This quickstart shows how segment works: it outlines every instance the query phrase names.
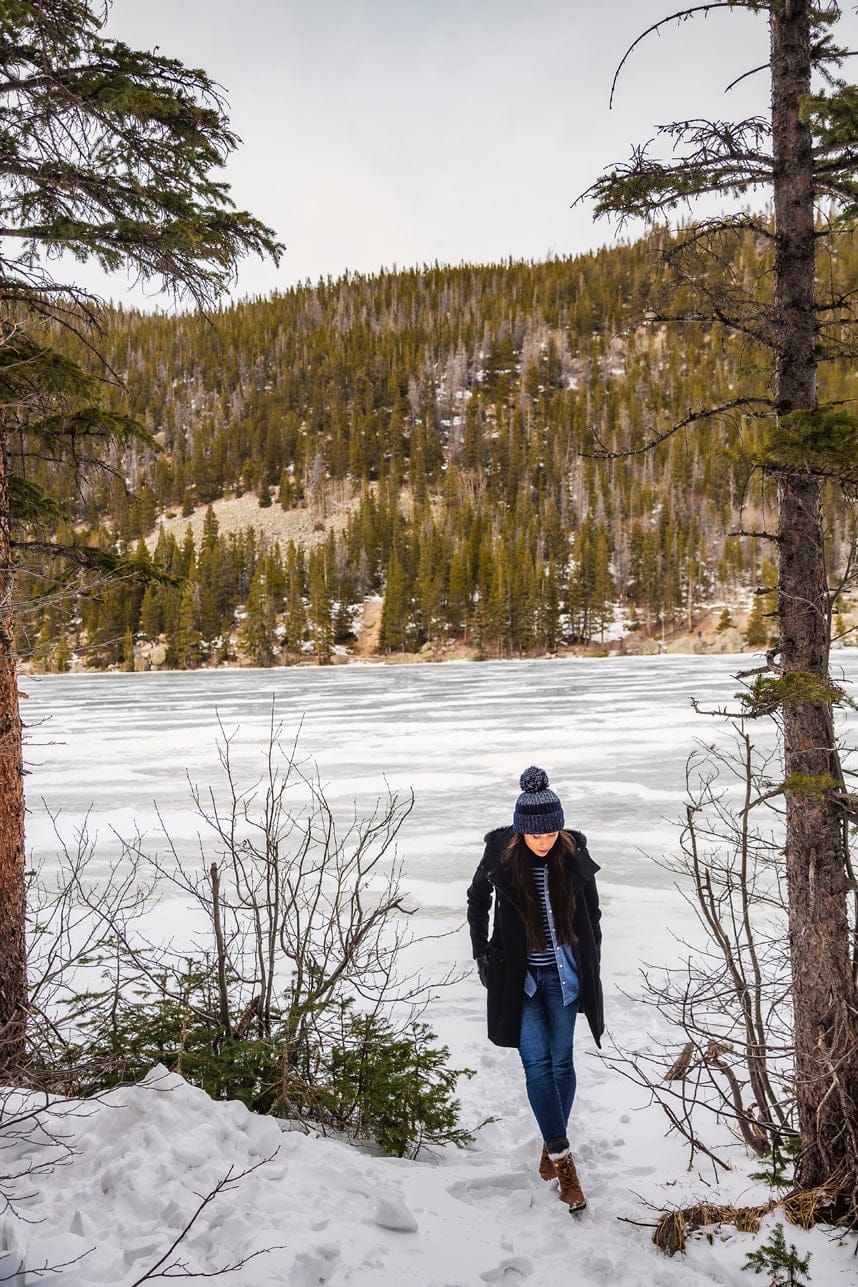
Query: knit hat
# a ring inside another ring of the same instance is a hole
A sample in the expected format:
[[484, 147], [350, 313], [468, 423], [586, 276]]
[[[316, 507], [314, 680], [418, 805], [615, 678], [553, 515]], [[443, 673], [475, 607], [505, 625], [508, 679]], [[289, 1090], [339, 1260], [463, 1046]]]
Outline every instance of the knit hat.
[[549, 789], [549, 780], [545, 770], [532, 766], [525, 770], [520, 779], [522, 793], [517, 800], [514, 813], [513, 828], [517, 833], [532, 835], [542, 835], [562, 830], [565, 824], [563, 810], [558, 796]]

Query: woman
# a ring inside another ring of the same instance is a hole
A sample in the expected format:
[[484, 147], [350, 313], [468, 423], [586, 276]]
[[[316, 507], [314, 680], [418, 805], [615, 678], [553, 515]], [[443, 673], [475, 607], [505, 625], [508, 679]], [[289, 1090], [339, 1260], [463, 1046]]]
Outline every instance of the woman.
[[[602, 995], [599, 972], [601, 938], [599, 901], [594, 876], [599, 869], [587, 852], [585, 835], [566, 829], [562, 806], [542, 768], [530, 767], [522, 775], [512, 825], [487, 834], [485, 851], [467, 893], [470, 935], [481, 981], [487, 989], [488, 1037], [495, 1045], [518, 1048], [524, 1069], [528, 1098], [544, 1142], [538, 1173], [546, 1181], [558, 1178], [560, 1198], [573, 1213], [587, 1206], [569, 1147], [567, 1124], [577, 1086], [572, 1053], [577, 1010], [585, 1014], [598, 1046], [604, 1028]], [[494, 897], [493, 930], [489, 938], [489, 915]]]

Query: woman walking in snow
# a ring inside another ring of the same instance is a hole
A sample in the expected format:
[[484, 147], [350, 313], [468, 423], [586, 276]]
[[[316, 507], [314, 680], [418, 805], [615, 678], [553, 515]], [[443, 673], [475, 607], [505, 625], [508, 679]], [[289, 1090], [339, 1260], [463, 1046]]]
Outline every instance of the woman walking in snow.
[[[489, 832], [484, 853], [467, 893], [469, 931], [481, 981], [487, 989], [488, 1037], [495, 1045], [518, 1048], [524, 1070], [528, 1098], [544, 1142], [538, 1172], [544, 1180], [559, 1179], [560, 1198], [573, 1213], [587, 1206], [569, 1146], [567, 1127], [576, 1087], [573, 1052], [575, 1021], [579, 1008], [586, 1017], [598, 1046], [604, 1028], [603, 1005], [599, 971], [601, 935], [599, 901], [594, 877], [599, 868], [590, 858], [583, 833], [566, 829], [562, 806], [542, 768], [530, 767], [522, 775], [512, 825]], [[494, 901], [493, 925], [489, 936], [489, 915]]]

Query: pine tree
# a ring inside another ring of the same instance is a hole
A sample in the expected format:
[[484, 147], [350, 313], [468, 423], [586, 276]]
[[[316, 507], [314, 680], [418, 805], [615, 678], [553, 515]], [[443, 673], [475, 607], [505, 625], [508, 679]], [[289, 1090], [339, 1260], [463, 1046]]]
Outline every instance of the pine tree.
[[201, 636], [197, 626], [197, 607], [194, 586], [189, 582], [180, 596], [175, 630], [171, 638], [171, 642], [177, 665], [183, 669], [193, 669], [199, 665]]
[[284, 469], [281, 474], [278, 490], [278, 502], [281, 508], [285, 511], [293, 507], [295, 500], [291, 473], [288, 469]]
[[309, 594], [309, 625], [317, 661], [321, 665], [330, 663], [333, 649], [332, 601], [328, 586], [324, 548], [316, 548], [310, 555], [308, 572]]
[[743, 1270], [752, 1269], [756, 1274], [765, 1273], [770, 1275], [769, 1282], [777, 1287], [810, 1287], [809, 1273], [810, 1255], [800, 1257], [795, 1245], [791, 1244], [787, 1247], [782, 1223], [777, 1222], [770, 1240], [753, 1251], [746, 1254]]
[[335, 644], [343, 645], [354, 641], [354, 624], [351, 605], [342, 592], [336, 603], [332, 624], [333, 640]]
[[[663, 162], [644, 146], [625, 165], [612, 167], [590, 190], [598, 212], [658, 220], [697, 193], [727, 193], [732, 200], [771, 185], [773, 220], [745, 213], [711, 221], [681, 237], [668, 254], [681, 298], [677, 309], [653, 319], [714, 327], [755, 346], [759, 371], [771, 366], [771, 387], [752, 375], [723, 401], [696, 405], [657, 434], [662, 443], [692, 425], [739, 413], [767, 419], [759, 462], [777, 488], [778, 658], [773, 684], [781, 688], [786, 811], [785, 844], [795, 1043], [795, 1091], [800, 1144], [796, 1173], [799, 1186], [831, 1193], [819, 1214], [853, 1223], [858, 1203], [858, 1010], [847, 891], [852, 881], [843, 816], [843, 775], [832, 733], [832, 686], [829, 680], [830, 608], [825, 543], [824, 478], [854, 488], [856, 416], [837, 401], [820, 400], [820, 363], [858, 353], [858, 316], [833, 275], [821, 270], [824, 251], [830, 264], [855, 224], [858, 175], [858, 90], [839, 75], [847, 53], [834, 38], [840, 7], [823, 0], [749, 0], [740, 6], [766, 18], [770, 43], [771, 118], [728, 123], [691, 120], [663, 127], [671, 155]], [[772, 284], [770, 296], [756, 288], [763, 276], [761, 263], [750, 287], [721, 273], [725, 253], [751, 235]], [[695, 12], [688, 9], [653, 25], [650, 31]], [[807, 781], [827, 785], [807, 791]], [[803, 696], [793, 699], [798, 678]]]
[[416, 508], [421, 509], [425, 508], [428, 497], [428, 487], [425, 444], [426, 436], [422, 425], [417, 425], [412, 433], [410, 460], [410, 481], [412, 492], [413, 502]]
[[467, 551], [461, 548], [453, 553], [450, 561], [447, 594], [447, 622], [453, 633], [458, 635], [462, 633], [468, 618], [471, 605], [470, 580]]
[[287, 549], [284, 564], [285, 592], [284, 645], [289, 653], [296, 655], [301, 652], [307, 624], [304, 594], [305, 587], [303, 561], [296, 543], [290, 540]]
[[67, 673], [71, 668], [71, 664], [72, 658], [66, 637], [65, 630], [62, 630], [59, 637], [55, 651], [54, 662], [57, 673]]
[[126, 630], [123, 643], [123, 670], [134, 673], [135, 665], [134, 642], [132, 633], [129, 626]]
[[427, 641], [436, 641], [443, 632], [442, 625], [445, 618], [444, 589], [446, 560], [443, 555], [440, 542], [433, 526], [425, 535], [421, 545], [416, 584], [416, 595], [421, 637]]
[[520, 537], [515, 546], [510, 569], [510, 644], [520, 655], [531, 650], [537, 640], [539, 598], [539, 576], [525, 539]]
[[294, 568], [288, 572], [288, 585], [284, 625], [284, 643], [288, 652], [294, 655], [300, 654], [306, 628], [306, 615], [301, 578]]
[[556, 651], [561, 635], [560, 609], [561, 603], [561, 594], [559, 580], [554, 562], [550, 560], [542, 580], [539, 610], [539, 633], [540, 639], [547, 652], [552, 653]]
[[408, 645], [408, 634], [411, 611], [411, 598], [407, 576], [396, 552], [389, 559], [380, 627], [379, 646], [383, 652], [406, 651]]
[[28, 558], [67, 556], [78, 566], [116, 567], [118, 559], [83, 544], [61, 549], [49, 537], [58, 520], [58, 506], [23, 471], [18, 448], [75, 472], [93, 442], [151, 440], [142, 425], [104, 409], [95, 380], [43, 343], [45, 324], [55, 317], [84, 333], [92, 315], [88, 296], [60, 274], [76, 261], [92, 260], [107, 270], [128, 267], [143, 280], [163, 283], [208, 304], [229, 284], [237, 260], [246, 250], [280, 253], [268, 228], [231, 208], [227, 188], [215, 174], [235, 144], [214, 85], [207, 77], [157, 53], [141, 53], [102, 35], [105, 11], [86, 0], [21, 0], [0, 13], [0, 95], [4, 116], [4, 150], [0, 163], [5, 247], [0, 295], [5, 320], [0, 324], [0, 368], [4, 385], [0, 425], [0, 655], [0, 788], [0, 1025], [3, 1065], [12, 1068], [22, 1050], [26, 1009], [24, 922], [23, 773], [12, 616], [16, 567]]
[[664, 616], [664, 601], [662, 591], [662, 558], [658, 531], [651, 529], [643, 535], [640, 570], [642, 602], [645, 612], [645, 624], [647, 631], [651, 631]]
[[487, 642], [503, 655], [508, 655], [511, 651], [513, 642], [512, 631], [512, 579], [510, 567], [510, 559], [505, 545], [500, 541], [494, 551], [492, 578], [486, 601], [486, 618]]
[[480, 416], [480, 407], [478, 401], [472, 397], [466, 407], [465, 427], [462, 452], [462, 469], [478, 473], [482, 471], [483, 459], [482, 438]]
[[159, 587], [150, 584], [145, 590], [141, 607], [140, 620], [140, 628], [143, 634], [151, 640], [157, 639], [162, 629], [161, 591]]
[[770, 632], [763, 610], [762, 596], [757, 593], [754, 598], [750, 614], [749, 614], [745, 630], [745, 641], [749, 648], [759, 648], [768, 644]]
[[275, 603], [271, 591], [268, 564], [268, 560], [260, 560], [252, 580], [246, 604], [246, 614], [242, 629], [242, 640], [254, 665], [262, 667], [271, 666], [274, 660]]
[[593, 580], [591, 614], [593, 632], [599, 634], [600, 639], [604, 640], [604, 631], [613, 619], [613, 607], [616, 591], [610, 567], [611, 551], [607, 535], [603, 525], [599, 523], [595, 532], [592, 558], [593, 562]]

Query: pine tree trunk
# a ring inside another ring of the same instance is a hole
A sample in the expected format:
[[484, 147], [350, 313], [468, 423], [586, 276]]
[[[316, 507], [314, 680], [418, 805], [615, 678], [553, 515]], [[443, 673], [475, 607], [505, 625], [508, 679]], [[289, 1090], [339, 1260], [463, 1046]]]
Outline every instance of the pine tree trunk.
[[[796, 1181], [804, 1189], [836, 1182], [841, 1211], [858, 1200], [858, 1013], [850, 963], [845, 840], [842, 815], [831, 795], [787, 792], [786, 849], [796, 1072], [796, 1093], [800, 1142]], [[775, 389], [778, 415], [816, 407], [814, 276], [815, 254], [813, 168], [810, 131], [800, 120], [801, 97], [810, 91], [811, 0], [772, 0], [770, 10], [776, 243], [775, 300], [778, 334]], [[779, 615], [781, 660], [785, 672], [806, 672], [828, 680], [829, 618], [819, 480], [807, 474], [782, 475], [779, 485]], [[829, 706], [806, 703], [784, 710], [785, 775], [836, 778], [836, 761]]]
[[0, 419], [0, 1079], [10, 1076], [20, 1061], [23, 1048], [27, 999], [25, 949], [24, 815], [23, 771], [14, 638], [13, 605], [14, 575], [9, 519], [8, 438], [5, 424]]

